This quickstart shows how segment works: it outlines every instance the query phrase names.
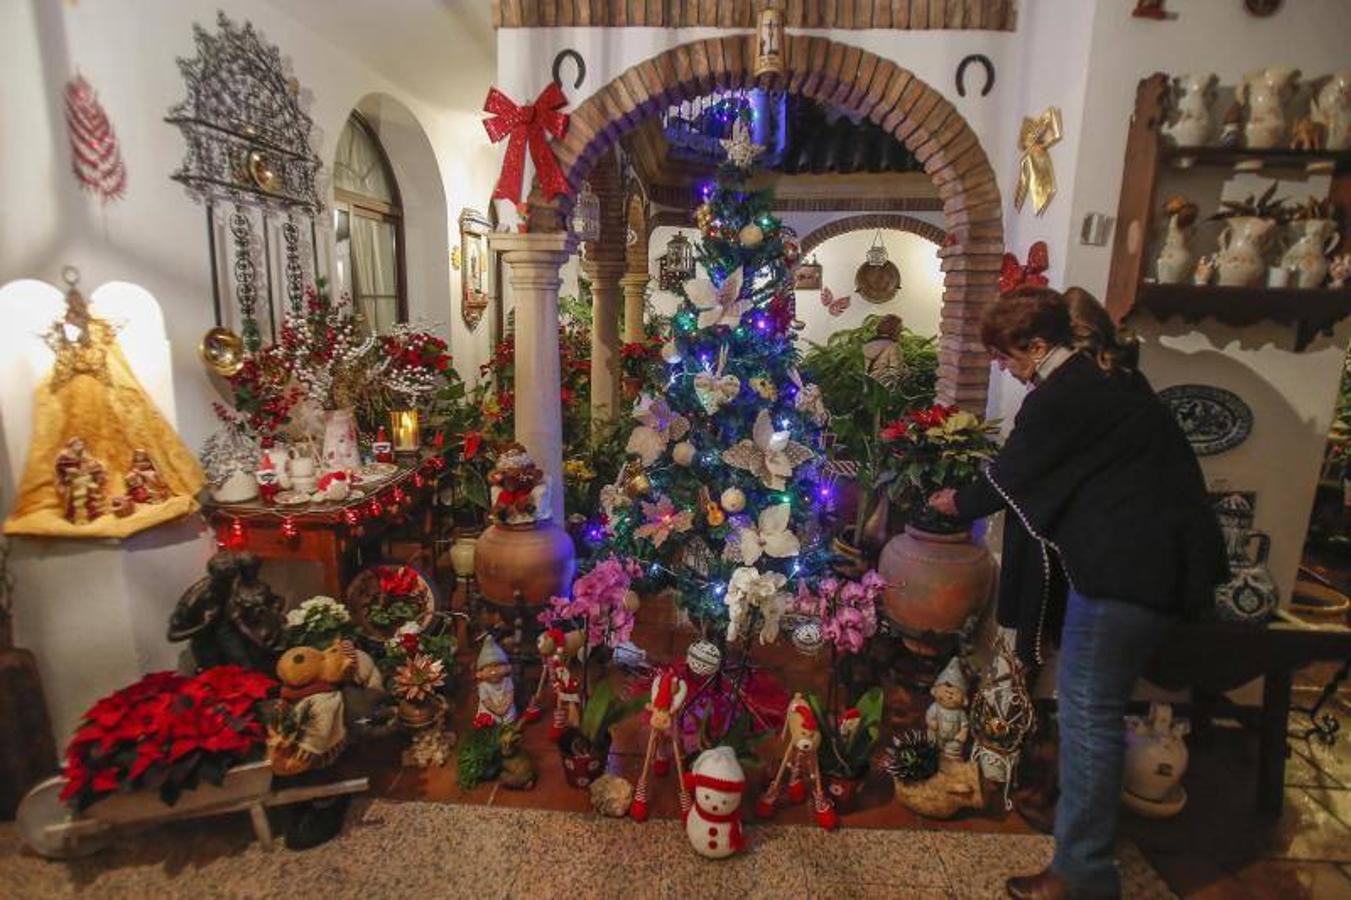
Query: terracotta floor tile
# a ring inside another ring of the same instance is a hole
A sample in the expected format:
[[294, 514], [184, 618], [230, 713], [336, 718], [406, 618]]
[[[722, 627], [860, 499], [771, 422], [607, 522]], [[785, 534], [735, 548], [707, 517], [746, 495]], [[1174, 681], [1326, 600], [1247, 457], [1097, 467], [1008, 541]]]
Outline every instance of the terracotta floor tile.
[[1255, 896], [1275, 898], [1282, 900], [1351, 900], [1351, 879], [1339, 866], [1325, 863], [1296, 863], [1272, 860], [1262, 860], [1245, 867], [1235, 875]]
[[1271, 837], [1268, 855], [1274, 858], [1327, 861], [1332, 862], [1351, 862], [1351, 829], [1341, 822], [1309, 792], [1301, 788], [1286, 788], [1284, 812]]
[[1198, 900], [1256, 900], [1231, 872], [1227, 871], [1217, 862], [1189, 853], [1180, 852], [1165, 854], [1153, 854], [1149, 856], [1150, 864], [1178, 896]]

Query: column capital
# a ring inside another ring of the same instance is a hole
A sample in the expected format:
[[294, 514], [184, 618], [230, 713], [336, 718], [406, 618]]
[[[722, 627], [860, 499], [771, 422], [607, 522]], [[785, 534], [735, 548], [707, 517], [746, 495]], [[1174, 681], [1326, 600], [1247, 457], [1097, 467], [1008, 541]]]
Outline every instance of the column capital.
[[630, 272], [622, 276], [619, 280], [621, 285], [626, 288], [645, 288], [652, 279], [651, 273], [643, 272]]
[[560, 264], [572, 255], [577, 245], [576, 236], [570, 232], [493, 232], [488, 237], [490, 249], [504, 254], [504, 258], [511, 264], [528, 266], [533, 265]]

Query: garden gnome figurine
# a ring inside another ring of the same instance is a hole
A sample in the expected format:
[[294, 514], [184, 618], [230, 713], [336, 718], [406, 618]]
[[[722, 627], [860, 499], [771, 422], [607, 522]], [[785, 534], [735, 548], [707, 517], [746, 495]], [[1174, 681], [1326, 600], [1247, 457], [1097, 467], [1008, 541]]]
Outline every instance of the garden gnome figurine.
[[695, 851], [706, 857], [716, 859], [725, 858], [743, 849], [745, 844], [741, 828], [740, 807], [745, 786], [745, 777], [734, 750], [727, 746], [718, 746], [703, 752], [695, 761], [691, 772], [685, 780], [687, 787], [693, 794], [693, 805], [685, 814], [686, 833]]
[[969, 731], [968, 715], [966, 711], [968, 686], [958, 658], [954, 656], [930, 690], [935, 699], [926, 711], [925, 722], [929, 738], [940, 746], [945, 756], [961, 759]]
[[511, 667], [507, 655], [492, 636], [488, 634], [476, 662], [476, 679], [478, 683], [478, 706], [473, 722], [474, 728], [487, 728], [497, 724], [514, 724], [517, 720], [514, 683], [510, 675]]

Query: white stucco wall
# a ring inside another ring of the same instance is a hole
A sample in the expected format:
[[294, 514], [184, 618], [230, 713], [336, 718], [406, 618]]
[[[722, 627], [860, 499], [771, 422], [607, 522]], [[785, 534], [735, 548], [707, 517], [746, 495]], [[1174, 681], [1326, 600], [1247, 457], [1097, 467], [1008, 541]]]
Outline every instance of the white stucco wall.
[[[198, 340], [213, 321], [204, 211], [168, 176], [181, 162], [184, 146], [177, 129], [162, 120], [170, 106], [186, 93], [174, 56], [193, 56], [192, 23], [214, 29], [217, 8], [236, 21], [250, 20], [290, 61], [315, 121], [314, 145], [328, 173], [343, 123], [358, 102], [380, 112], [382, 131], [407, 200], [410, 304], [414, 317], [440, 323], [462, 370], [475, 371], [486, 350], [486, 322], [471, 342], [450, 299], [459, 286], [449, 267], [449, 241], [458, 239], [457, 215], [466, 204], [486, 211], [498, 163], [474, 109], [438, 110], [263, 0], [190, 0], [153, 4], [125, 0], [105, 3], [9, 3], [0, 35], [0, 105], [5, 117], [0, 163], [0, 285], [27, 276], [55, 282], [64, 263], [78, 265], [87, 289], [117, 279], [149, 289], [162, 307], [169, 344], [174, 407], [165, 411], [191, 447], [198, 447], [215, 425], [209, 402], [218, 397], [197, 357]], [[212, 552], [212, 540], [189, 523], [149, 532], [121, 545], [15, 539], [12, 566], [17, 584], [17, 640], [36, 652], [60, 741], [90, 701], [147, 670], [173, 665], [177, 651], [162, 639], [169, 609]], [[62, 85], [78, 71], [92, 83], [116, 130], [130, 180], [125, 198], [104, 208], [80, 190], [72, 177], [62, 107]], [[0, 466], [0, 507], [8, 508], [23, 460], [7, 453]], [[493, 72], [465, 70], [463, 78], [480, 82], [485, 93]], [[0, 428], [13, 428], [9, 409], [0, 409]], [[330, 249], [320, 248], [325, 270]]]

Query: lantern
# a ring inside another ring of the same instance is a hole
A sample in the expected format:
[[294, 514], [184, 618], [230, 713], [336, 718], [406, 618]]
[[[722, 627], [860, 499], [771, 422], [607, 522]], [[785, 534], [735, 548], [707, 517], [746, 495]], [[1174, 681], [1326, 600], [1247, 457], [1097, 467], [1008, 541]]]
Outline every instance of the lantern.
[[593, 192], [588, 182], [583, 182], [572, 211], [570, 225], [573, 232], [580, 241], [591, 242], [598, 240], [600, 236], [600, 200]]
[[421, 435], [420, 412], [414, 408], [404, 410], [392, 410], [389, 415], [390, 419], [390, 431], [392, 439], [393, 449], [396, 453], [417, 453], [421, 446]]
[[889, 260], [889, 256], [879, 230], [876, 235], [873, 243], [866, 253], [866, 263], [871, 266], [877, 267], [886, 265]]
[[665, 254], [660, 258], [659, 285], [664, 290], [673, 290], [686, 281], [694, 277], [695, 271], [695, 262], [693, 246], [683, 233], [677, 232], [668, 243]]
[[771, 1], [760, 10], [757, 23], [757, 53], [754, 69], [754, 77], [782, 75], [784, 71], [783, 49], [784, 41], [784, 27], [783, 12]]

